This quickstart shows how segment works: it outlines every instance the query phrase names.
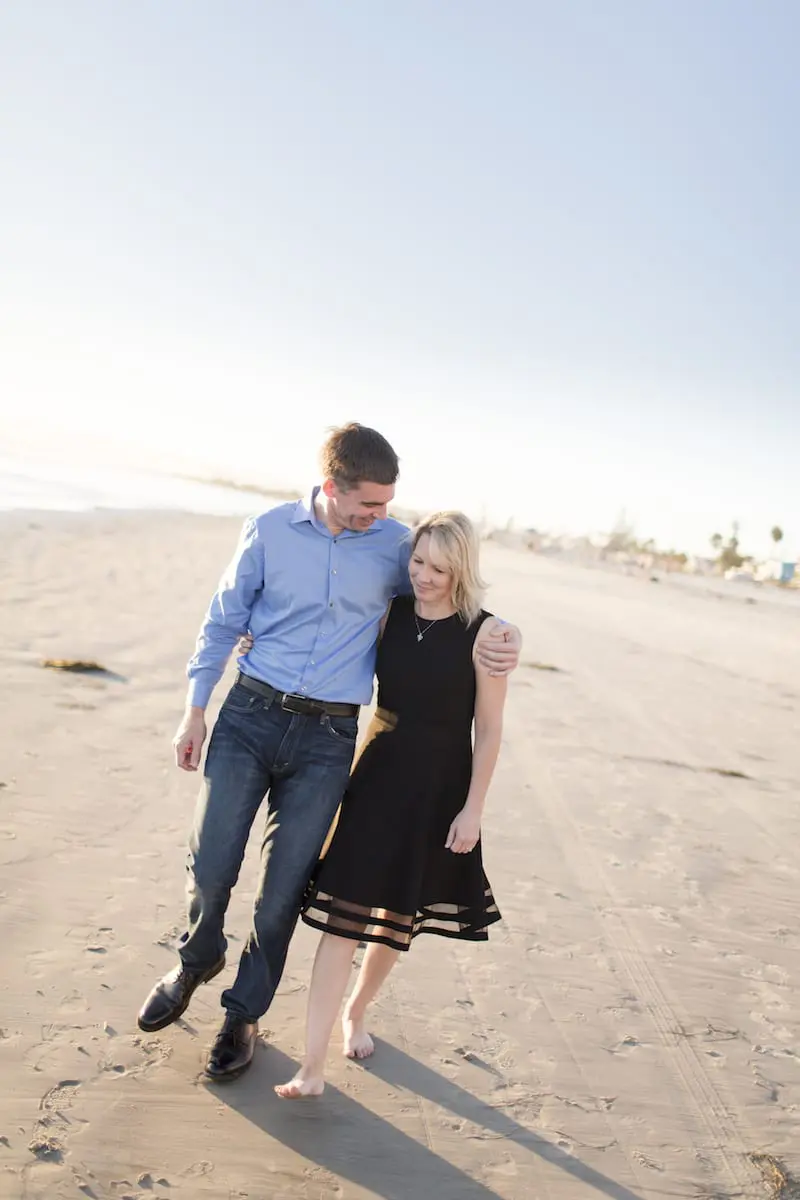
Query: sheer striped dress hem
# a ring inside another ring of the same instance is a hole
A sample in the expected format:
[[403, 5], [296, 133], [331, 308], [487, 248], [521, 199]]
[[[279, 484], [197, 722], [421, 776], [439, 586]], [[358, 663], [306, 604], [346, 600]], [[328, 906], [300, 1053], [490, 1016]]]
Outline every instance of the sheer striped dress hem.
[[306, 900], [302, 914], [303, 923], [324, 932], [358, 941], [379, 943], [400, 951], [407, 951], [414, 938], [423, 933], [471, 941], [488, 941], [488, 927], [502, 919], [490, 889], [486, 888], [482, 905], [474, 907], [449, 903], [435, 903], [422, 906], [413, 918], [382, 908], [355, 904], [319, 891], [313, 892]]

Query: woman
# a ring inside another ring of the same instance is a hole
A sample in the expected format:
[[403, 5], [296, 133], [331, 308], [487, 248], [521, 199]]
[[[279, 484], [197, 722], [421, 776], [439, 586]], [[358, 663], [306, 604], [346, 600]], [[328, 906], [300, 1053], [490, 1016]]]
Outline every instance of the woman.
[[308, 1005], [305, 1057], [294, 1079], [274, 1089], [281, 1098], [293, 1099], [322, 1093], [329, 1040], [348, 984], [355, 942], [368, 943], [358, 978], [343, 1014], [344, 1052], [349, 1058], [367, 1058], [375, 1049], [365, 1024], [365, 1012], [400, 955], [421, 932], [471, 940], [487, 940], [487, 926], [500, 919], [481, 861], [480, 830], [484, 802], [499, 752], [507, 679], [491, 675], [477, 663], [476, 648], [498, 623], [480, 607], [483, 589], [478, 570], [478, 542], [471, 522], [462, 513], [446, 512], [427, 517], [414, 531], [409, 572], [414, 595], [395, 598], [385, 619], [377, 657], [378, 707], [357, 760], [332, 839], [305, 899], [302, 920], [323, 932], [314, 963]]

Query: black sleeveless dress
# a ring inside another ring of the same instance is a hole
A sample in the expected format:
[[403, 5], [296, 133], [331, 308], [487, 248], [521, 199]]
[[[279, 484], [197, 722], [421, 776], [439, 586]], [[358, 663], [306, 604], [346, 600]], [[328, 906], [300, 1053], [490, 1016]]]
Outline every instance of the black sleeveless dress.
[[353, 769], [333, 838], [305, 897], [302, 918], [309, 926], [358, 940], [379, 942], [404, 951], [419, 932], [472, 940], [487, 940], [487, 927], [501, 918], [483, 868], [480, 841], [469, 854], [456, 854], [444, 848], [450, 825], [465, 803], [471, 781], [472, 731], [476, 688], [472, 653], [479, 627], [490, 614], [483, 612], [470, 627], [457, 615], [435, 622], [419, 641], [411, 597], [395, 598], [377, 655], [378, 707]]

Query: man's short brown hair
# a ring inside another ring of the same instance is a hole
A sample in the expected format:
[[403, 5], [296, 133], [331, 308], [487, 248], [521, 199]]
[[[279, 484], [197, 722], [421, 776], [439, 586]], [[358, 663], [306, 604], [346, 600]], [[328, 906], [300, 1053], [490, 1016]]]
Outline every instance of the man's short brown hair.
[[387, 485], [395, 484], [399, 473], [399, 460], [391, 445], [380, 433], [368, 427], [352, 422], [332, 430], [321, 451], [320, 462], [323, 478], [331, 478], [344, 491], [366, 482]]

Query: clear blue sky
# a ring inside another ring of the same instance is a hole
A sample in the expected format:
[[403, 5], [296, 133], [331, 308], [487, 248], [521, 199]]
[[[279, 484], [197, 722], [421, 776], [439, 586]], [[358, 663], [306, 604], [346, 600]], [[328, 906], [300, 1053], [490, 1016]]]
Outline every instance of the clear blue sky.
[[793, 0], [383, 0], [239, 0], [235, 5], [194, 0], [37, 0], [0, 8], [1, 313], [0, 430], [27, 430], [73, 450], [88, 433], [143, 460], [166, 458], [278, 484], [302, 484], [314, 475], [314, 452], [328, 424], [353, 417], [381, 428], [403, 456], [402, 498], [411, 504], [461, 506], [529, 524], [586, 530], [608, 527], [625, 505], [641, 534], [699, 549], [713, 530], [739, 518], [748, 548], [759, 549], [774, 521], [800, 547], [800, 157], [800, 5]]

